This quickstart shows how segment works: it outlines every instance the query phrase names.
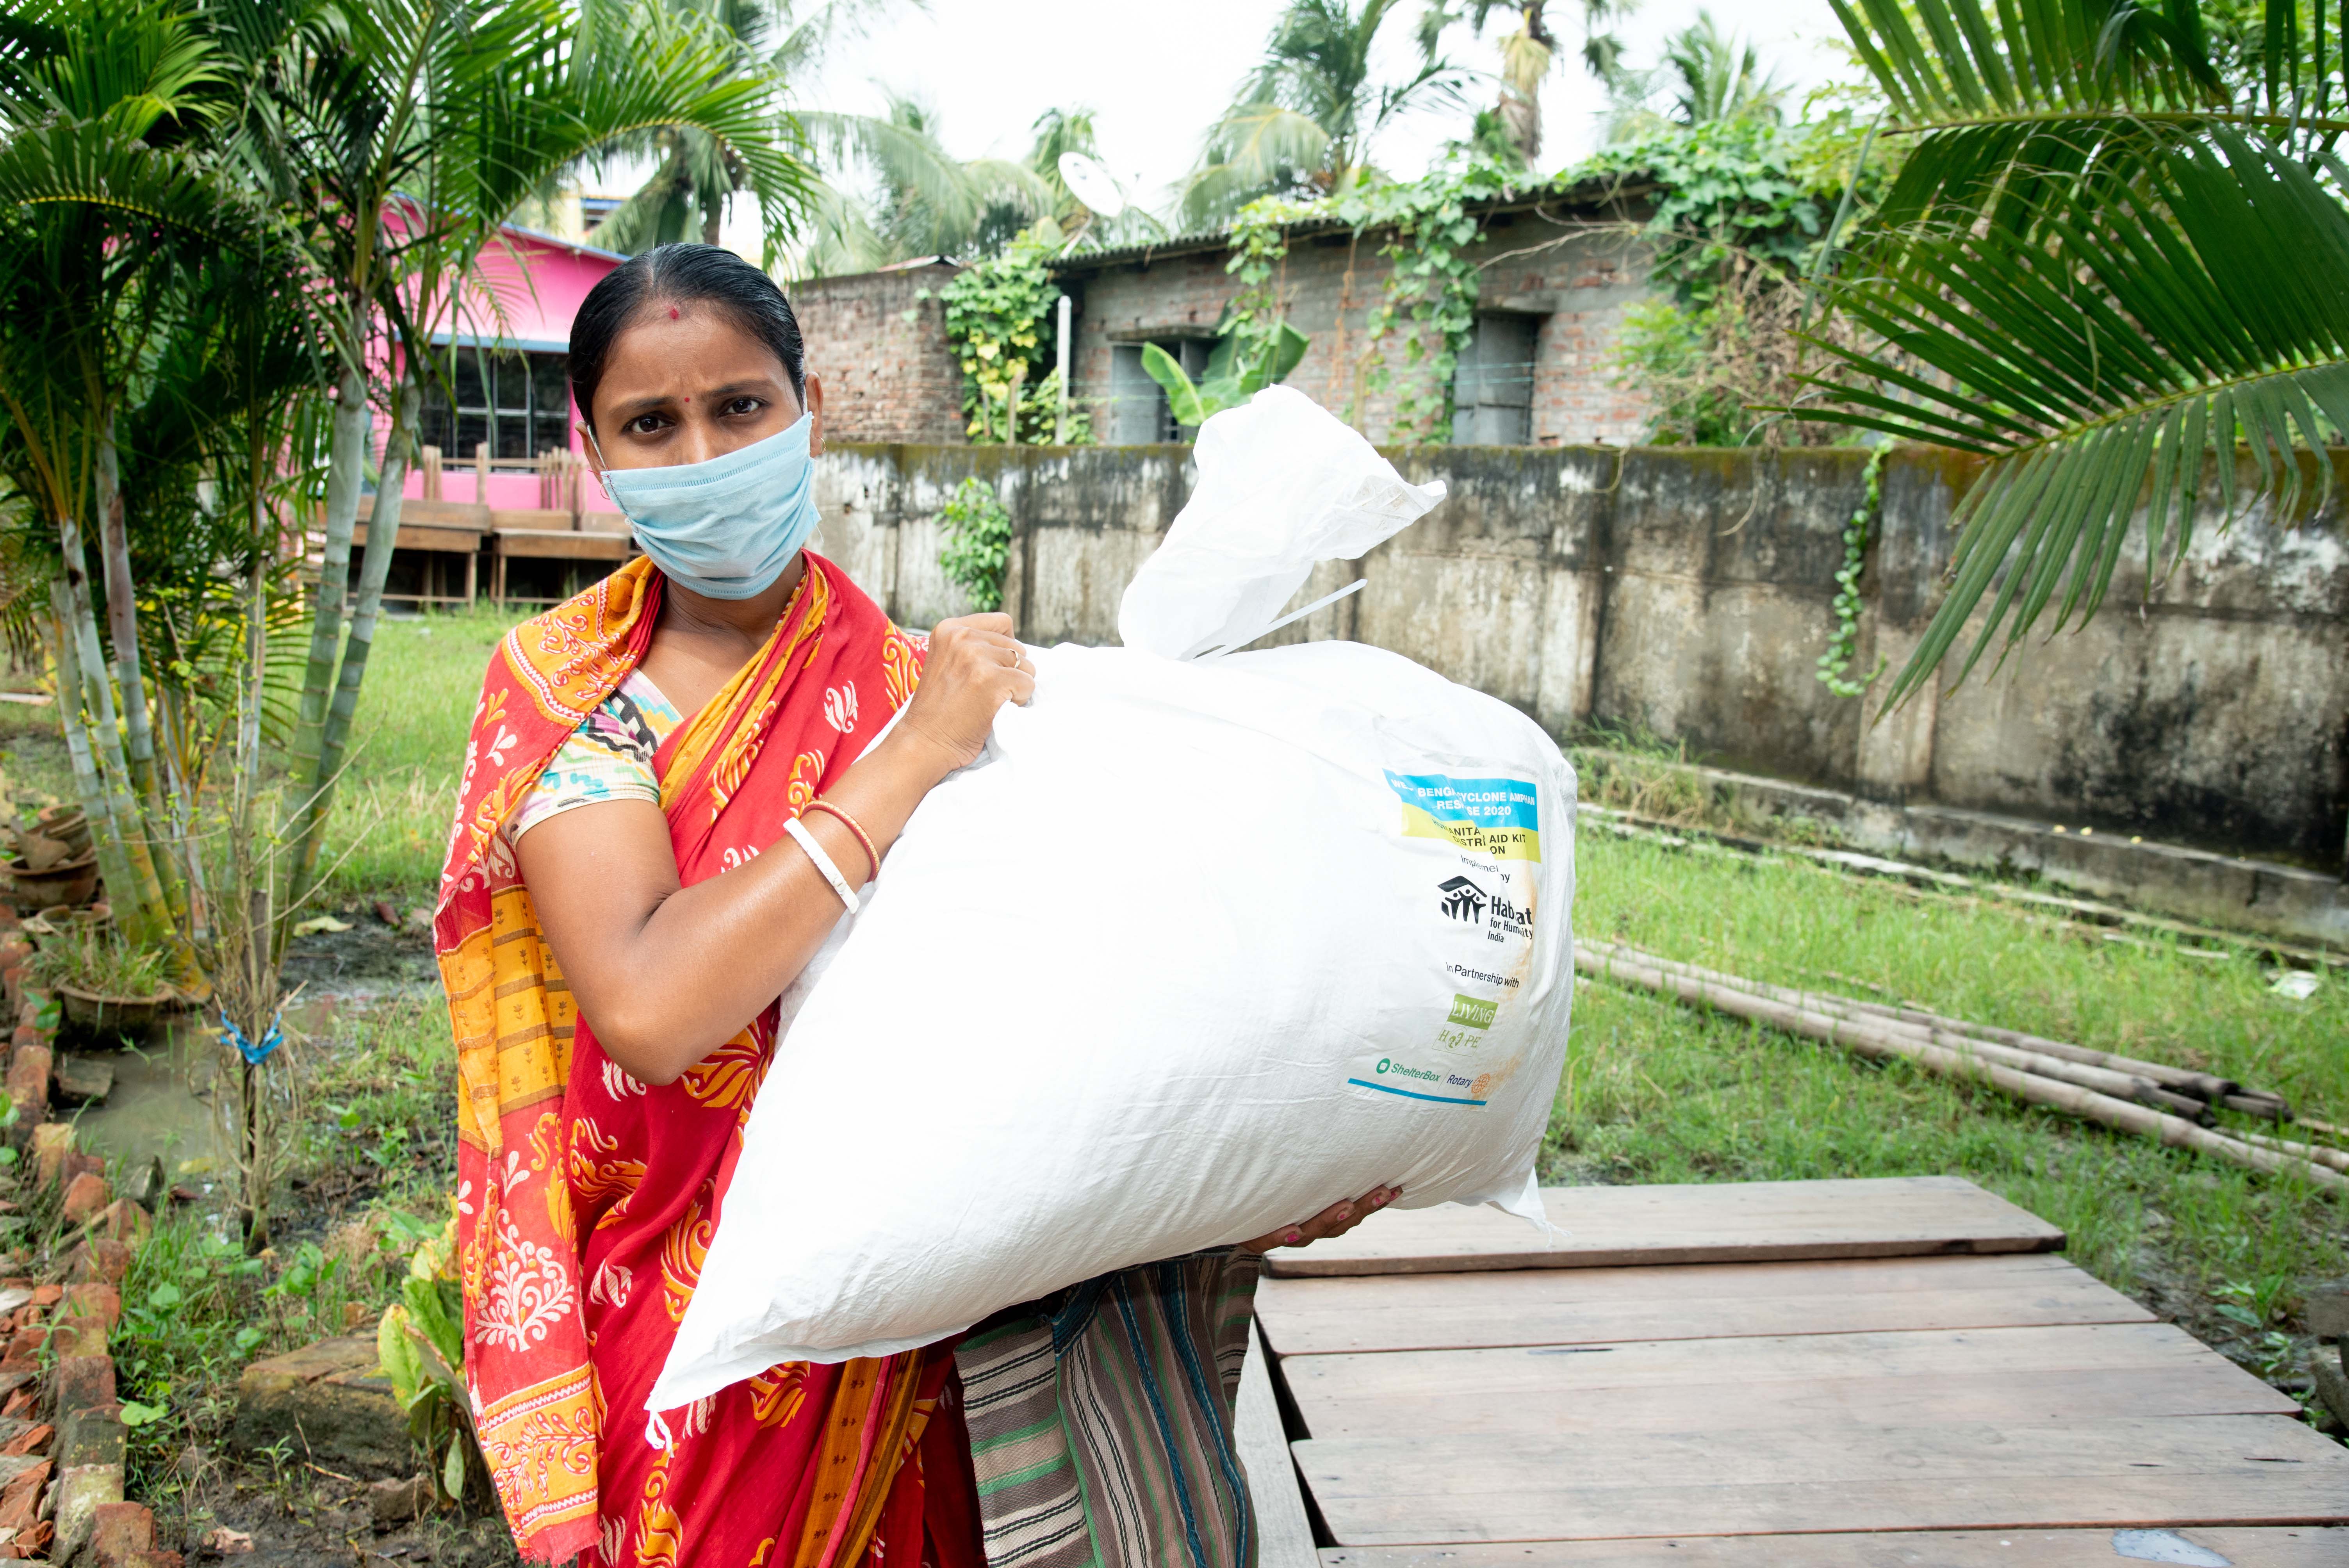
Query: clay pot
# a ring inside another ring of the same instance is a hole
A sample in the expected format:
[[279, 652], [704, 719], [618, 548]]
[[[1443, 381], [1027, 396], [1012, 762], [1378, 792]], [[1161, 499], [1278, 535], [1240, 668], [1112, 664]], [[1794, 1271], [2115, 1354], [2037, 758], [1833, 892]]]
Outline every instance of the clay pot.
[[66, 845], [70, 857], [78, 857], [88, 851], [93, 844], [92, 831], [81, 807], [59, 805], [44, 809], [36, 817], [36, 829], [41, 835], [59, 841]]
[[175, 992], [167, 989], [147, 997], [120, 997], [94, 993], [67, 985], [59, 985], [54, 988], [59, 998], [65, 1021], [74, 1027], [92, 1033], [141, 1034], [151, 1028], [163, 1010], [175, 1000]]
[[90, 900], [96, 890], [99, 875], [94, 851], [88, 851], [64, 863], [36, 871], [20, 859], [10, 861], [7, 868], [15, 884], [15, 902], [18, 906], [43, 910], [57, 904], [78, 905]]

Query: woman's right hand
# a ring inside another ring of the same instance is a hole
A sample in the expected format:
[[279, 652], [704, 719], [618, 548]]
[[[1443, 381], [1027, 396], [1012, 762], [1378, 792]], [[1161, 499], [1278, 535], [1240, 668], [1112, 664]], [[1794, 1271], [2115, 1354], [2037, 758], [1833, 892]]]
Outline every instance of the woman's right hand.
[[1007, 614], [982, 614], [941, 621], [931, 631], [924, 672], [899, 727], [934, 750], [942, 765], [938, 776], [977, 761], [991, 731], [996, 714], [1007, 701], [1024, 705], [1033, 694], [1036, 674], [1012, 634], [1013, 622]]

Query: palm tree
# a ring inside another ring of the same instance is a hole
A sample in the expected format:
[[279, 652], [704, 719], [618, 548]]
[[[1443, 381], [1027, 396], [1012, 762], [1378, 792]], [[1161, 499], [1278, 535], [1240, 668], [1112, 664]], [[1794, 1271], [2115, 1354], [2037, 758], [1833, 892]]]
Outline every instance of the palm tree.
[[[636, 128], [604, 143], [580, 162], [601, 165], [620, 158], [654, 162], [655, 170], [630, 197], [607, 215], [587, 237], [598, 246], [627, 253], [690, 237], [716, 245], [730, 202], [750, 187], [749, 171], [726, 146], [698, 126], [673, 124]], [[822, 0], [802, 9], [790, 0], [666, 0], [677, 14], [698, 19], [735, 44], [734, 70], [790, 84], [812, 78], [833, 46], [863, 36], [872, 23], [896, 6], [896, 0]]]
[[[194, 18], [166, 0], [55, 0], [21, 6], [0, 35], [0, 119], [13, 132], [0, 150], [0, 459], [13, 489], [42, 514], [46, 533], [37, 549], [53, 565], [51, 644], [61, 673], [58, 707], [77, 783], [121, 926], [136, 940], [166, 939], [185, 911], [150, 848], [148, 817], [160, 815], [161, 793], [120, 486], [119, 418], [131, 408], [133, 387], [163, 356], [175, 295], [189, 271], [214, 250], [254, 252], [270, 235], [265, 215], [200, 153], [203, 133], [220, 108], [220, 66]], [[101, 562], [113, 668], [109, 674], [88, 567], [93, 544]]]
[[[801, 115], [820, 165], [832, 176], [814, 189], [811, 210], [812, 233], [795, 269], [804, 276], [859, 272], [916, 257], [997, 249], [1015, 231], [1052, 208], [1051, 190], [1036, 171], [1018, 162], [994, 159], [957, 160], [940, 144], [936, 111], [911, 94], [888, 93], [884, 115], [869, 116], [833, 111], [807, 111]], [[862, 181], [867, 192], [858, 195], [850, 182]]]
[[[913, 93], [891, 93], [879, 117], [802, 108], [795, 119], [829, 181], [810, 181], [792, 271], [806, 276], [861, 271], [916, 255], [952, 253], [970, 246], [993, 212], [1035, 216], [1046, 201], [1044, 191], [1000, 160], [957, 161], [938, 144], [936, 111]], [[727, 206], [747, 186], [743, 170], [707, 133], [688, 125], [635, 130], [595, 150], [584, 162], [601, 165], [617, 158], [654, 162], [654, 172], [586, 237], [598, 246], [628, 253], [697, 234], [705, 243], [718, 243]], [[814, 79], [836, 47], [866, 36], [883, 18], [904, 8], [926, 9], [926, 0], [666, 0], [675, 10], [708, 20], [736, 42], [740, 67], [795, 87]], [[875, 189], [870, 201], [849, 188], [860, 181]]]
[[[767, 72], [744, 67], [736, 41], [715, 23], [646, 0], [229, 0], [221, 36], [235, 53], [243, 91], [227, 145], [311, 242], [314, 267], [335, 296], [338, 366], [319, 595], [292, 754], [304, 791], [291, 832], [297, 883], [313, 871], [371, 649], [426, 376], [446, 356], [432, 339], [477, 302], [462, 287], [477, 258], [520, 201], [587, 151], [642, 128], [690, 127], [707, 136], [760, 195], [771, 243], [785, 234], [807, 182], [775, 113], [776, 82]], [[367, 548], [353, 588], [350, 556], [374, 401], [391, 414]]]
[[1372, 46], [1399, 0], [1291, 0], [1272, 31], [1261, 60], [1205, 138], [1199, 164], [1187, 181], [1179, 203], [1183, 224], [1192, 228], [1226, 218], [1248, 201], [1264, 195], [1293, 195], [1311, 199], [1350, 190], [1371, 170], [1370, 153], [1378, 133], [1407, 111], [1460, 105], [1468, 74], [1440, 56], [1424, 55], [1415, 73], [1398, 84], [1381, 84], [1372, 78]]
[[[1828, 406], [1806, 413], [1981, 454], [1990, 464], [1960, 502], [1951, 590], [1891, 691], [1896, 701], [1928, 680], [1995, 586], [1958, 679], [1996, 642], [2007, 653], [2052, 612], [2049, 634], [2099, 608], [2132, 526], [2141, 526], [2150, 570], [2173, 568], [2190, 543], [2195, 500], [2211, 479], [2229, 518], [2262, 499], [2289, 510], [2308, 489], [2302, 449], [2317, 448], [2316, 484], [2332, 482], [2325, 447], [2349, 438], [2349, 212], [2335, 141], [2349, 131], [2349, 75], [2322, 9], [2275, 0], [2258, 20], [2183, 0], [2157, 10], [2131, 0], [2060, 0], [2019, 9], [1971, 0], [1832, 0], [1856, 49], [1888, 100], [1885, 131], [1910, 144], [1890, 192], [1855, 240], [1829, 303], [1884, 348], [1821, 346], [1833, 363], [1816, 381]], [[2247, 443], [2257, 477], [2241, 482], [2238, 443]]]
[[[1488, 125], [1482, 112], [1469, 146], [1497, 153], [1492, 143], [1496, 134], [1515, 149], [1513, 162], [1530, 169], [1538, 158], [1543, 137], [1538, 91], [1553, 67], [1559, 46], [1547, 23], [1546, 0], [1468, 0], [1457, 9], [1446, 4], [1433, 4], [1423, 12], [1419, 25], [1423, 56], [1435, 57], [1444, 30], [1463, 20], [1480, 36], [1494, 12], [1514, 13], [1519, 26], [1501, 39], [1500, 95]], [[1628, 15], [1638, 0], [1582, 0], [1583, 42], [1581, 55], [1586, 69], [1603, 83], [1619, 72], [1622, 47], [1619, 36], [1603, 26]]]
[[[1722, 31], [1710, 11], [1701, 10], [1692, 24], [1668, 37], [1660, 65], [1643, 73], [1617, 66], [1608, 77], [1610, 103], [1606, 139], [1619, 143], [1682, 128], [1744, 120], [1777, 121], [1785, 89], [1774, 72], [1764, 70], [1754, 46]], [[1667, 96], [1668, 107], [1661, 112], [1652, 106], [1660, 92]]]
[[1663, 66], [1673, 79], [1671, 119], [1689, 127], [1738, 119], [1777, 119], [1784, 88], [1774, 74], [1763, 71], [1754, 46], [1721, 31], [1710, 11], [1700, 10], [1694, 22], [1668, 39]]

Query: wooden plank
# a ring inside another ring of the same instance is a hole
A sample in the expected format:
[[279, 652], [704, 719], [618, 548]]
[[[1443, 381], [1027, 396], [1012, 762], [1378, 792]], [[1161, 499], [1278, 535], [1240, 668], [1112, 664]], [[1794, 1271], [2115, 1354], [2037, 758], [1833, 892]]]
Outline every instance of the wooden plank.
[[1276, 1274], [1306, 1276], [1610, 1266], [2058, 1251], [2065, 1240], [2061, 1230], [1960, 1177], [1913, 1178], [1543, 1189], [1546, 1212], [1563, 1235], [1547, 1238], [1532, 1225], [1494, 1209], [1454, 1206], [1381, 1212], [1349, 1234], [1267, 1260]]
[[1316, 1544], [1304, 1506], [1301, 1490], [1268, 1372], [1263, 1338], [1252, 1329], [1237, 1401], [1234, 1440], [1248, 1485], [1257, 1532], [1257, 1568], [1317, 1568]]
[[1522, 1436], [1395, 1436], [1300, 1441], [1292, 1448], [1335, 1545], [1356, 1546], [1635, 1537], [2044, 1527], [2349, 1524], [2349, 1452], [2296, 1419], [2273, 1415], [2010, 1425], [1856, 1426], [1795, 1419], [1774, 1430], [1614, 1433], [1601, 1442], [1530, 1443]]
[[2154, 1315], [2064, 1260], [2047, 1253], [1785, 1263], [1266, 1279], [1255, 1305], [1268, 1345], [1279, 1355], [1601, 1343], [1630, 1340], [2151, 1321]]
[[[1686, 1537], [1656, 1540], [1323, 1549], [1321, 1568], [2127, 1568], [2132, 1559], [2117, 1555], [2116, 1545], [2145, 1551], [2167, 1542], [2136, 1541], [2108, 1529], [2060, 1531], [1928, 1532], [1785, 1536]], [[2240, 1568], [2339, 1568], [2349, 1563], [2349, 1529], [2316, 1527], [2283, 1528], [2196, 1527], [2168, 1533]]]
[[[482, 535], [481, 531], [464, 528], [411, 524], [403, 521], [398, 529], [395, 542], [396, 549], [471, 554], [479, 550]], [[368, 524], [362, 522], [355, 526], [353, 543], [355, 548], [363, 547], [367, 541]]]
[[1305, 1428], [1315, 1439], [1399, 1432], [1609, 1438], [1619, 1433], [1686, 1431], [1696, 1410], [1710, 1430], [1772, 1430], [1797, 1418], [1820, 1424], [1876, 1425], [1891, 1413], [1904, 1425], [1934, 1421], [2034, 1424], [2069, 1419], [2299, 1413], [2299, 1404], [2167, 1323], [1632, 1342], [1608, 1346], [1287, 1357], [1280, 1367]]
[[[435, 501], [411, 497], [404, 499], [400, 509], [403, 538], [409, 526], [467, 529], [479, 534], [489, 528], [489, 508], [481, 504]], [[371, 518], [374, 498], [371, 494], [359, 497], [357, 517], [361, 527]]]
[[570, 532], [574, 531], [572, 514], [565, 509], [526, 509], [497, 508], [490, 511], [489, 522], [492, 531], [526, 530]]
[[601, 560], [624, 560], [631, 552], [632, 540], [627, 536], [560, 530], [499, 529], [492, 534], [496, 553], [510, 558]]

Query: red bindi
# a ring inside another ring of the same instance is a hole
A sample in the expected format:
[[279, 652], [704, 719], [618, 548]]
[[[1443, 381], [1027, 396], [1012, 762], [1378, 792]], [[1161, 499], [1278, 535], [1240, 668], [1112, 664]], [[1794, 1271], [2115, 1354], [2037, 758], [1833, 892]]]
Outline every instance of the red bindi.
[[679, 308], [672, 304], [669, 314], [671, 319], [679, 319]]

